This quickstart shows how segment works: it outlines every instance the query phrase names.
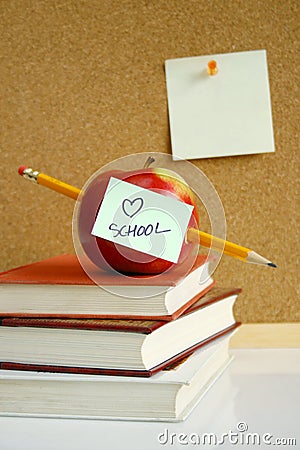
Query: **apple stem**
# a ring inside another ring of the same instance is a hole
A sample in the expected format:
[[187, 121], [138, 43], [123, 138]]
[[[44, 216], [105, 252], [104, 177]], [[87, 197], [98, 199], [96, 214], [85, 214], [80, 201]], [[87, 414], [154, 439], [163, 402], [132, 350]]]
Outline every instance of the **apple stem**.
[[149, 167], [154, 161], [155, 163], [155, 159], [151, 156], [149, 156], [146, 161], [143, 167], [145, 169]]

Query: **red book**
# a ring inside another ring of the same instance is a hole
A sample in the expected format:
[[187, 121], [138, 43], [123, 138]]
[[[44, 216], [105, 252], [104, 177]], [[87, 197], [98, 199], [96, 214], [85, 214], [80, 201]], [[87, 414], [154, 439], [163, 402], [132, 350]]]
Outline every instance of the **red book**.
[[16, 318], [3, 318], [0, 328], [0, 339], [1, 343], [0, 354], [1, 368], [10, 369], [97, 374], [136, 376], [150, 376], [215, 339], [237, 328], [233, 314], [233, 305], [241, 289], [226, 289], [215, 287], [186, 311], [176, 320], [168, 322], [150, 320], [72, 319]]
[[208, 270], [209, 263], [205, 255], [199, 255], [193, 267], [187, 275], [183, 277], [179, 268], [165, 273], [159, 276], [136, 276], [118, 277], [116, 274], [98, 270], [101, 275], [101, 284], [104, 288], [97, 286], [87, 275], [82, 268], [75, 255], [61, 255], [46, 260], [9, 270], [0, 274], [0, 316], [92, 318], [117, 318], [126, 316], [133, 319], [146, 318], [169, 320], [177, 318], [212, 287], [213, 281], [209, 275]]

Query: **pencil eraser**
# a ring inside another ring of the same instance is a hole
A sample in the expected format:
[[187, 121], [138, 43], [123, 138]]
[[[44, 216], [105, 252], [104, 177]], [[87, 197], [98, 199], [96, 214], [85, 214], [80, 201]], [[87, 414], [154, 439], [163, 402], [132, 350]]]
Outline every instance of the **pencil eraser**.
[[22, 166], [20, 166], [18, 170], [18, 173], [22, 176], [24, 172], [24, 170], [28, 167], [24, 165]]

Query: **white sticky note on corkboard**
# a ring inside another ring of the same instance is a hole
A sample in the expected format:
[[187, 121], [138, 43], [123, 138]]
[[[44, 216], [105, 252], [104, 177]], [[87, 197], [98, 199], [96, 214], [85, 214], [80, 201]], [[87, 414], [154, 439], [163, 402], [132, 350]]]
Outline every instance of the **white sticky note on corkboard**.
[[[243, 52], [174, 59], [165, 62], [172, 153], [174, 159], [191, 159], [274, 152], [274, 142], [270, 94], [266, 54], [265, 50]], [[207, 74], [207, 65], [210, 60], [216, 60], [219, 72], [213, 76]]]

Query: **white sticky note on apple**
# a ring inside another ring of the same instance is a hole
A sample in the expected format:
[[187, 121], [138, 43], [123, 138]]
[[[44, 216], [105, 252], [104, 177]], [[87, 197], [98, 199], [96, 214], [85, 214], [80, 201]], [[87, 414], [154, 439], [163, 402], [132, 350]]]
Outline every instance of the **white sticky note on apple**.
[[106, 190], [91, 233], [94, 235], [122, 245], [171, 262], [177, 263], [185, 236], [188, 224], [194, 207], [176, 199], [132, 184], [115, 178], [111, 177]]
[[[266, 50], [259, 50], [234, 53], [172, 59], [165, 62], [172, 153], [174, 159], [190, 159], [274, 152], [274, 143], [270, 95], [266, 54]], [[218, 73], [212, 76], [207, 73], [208, 62], [215, 59], [218, 69]]]

